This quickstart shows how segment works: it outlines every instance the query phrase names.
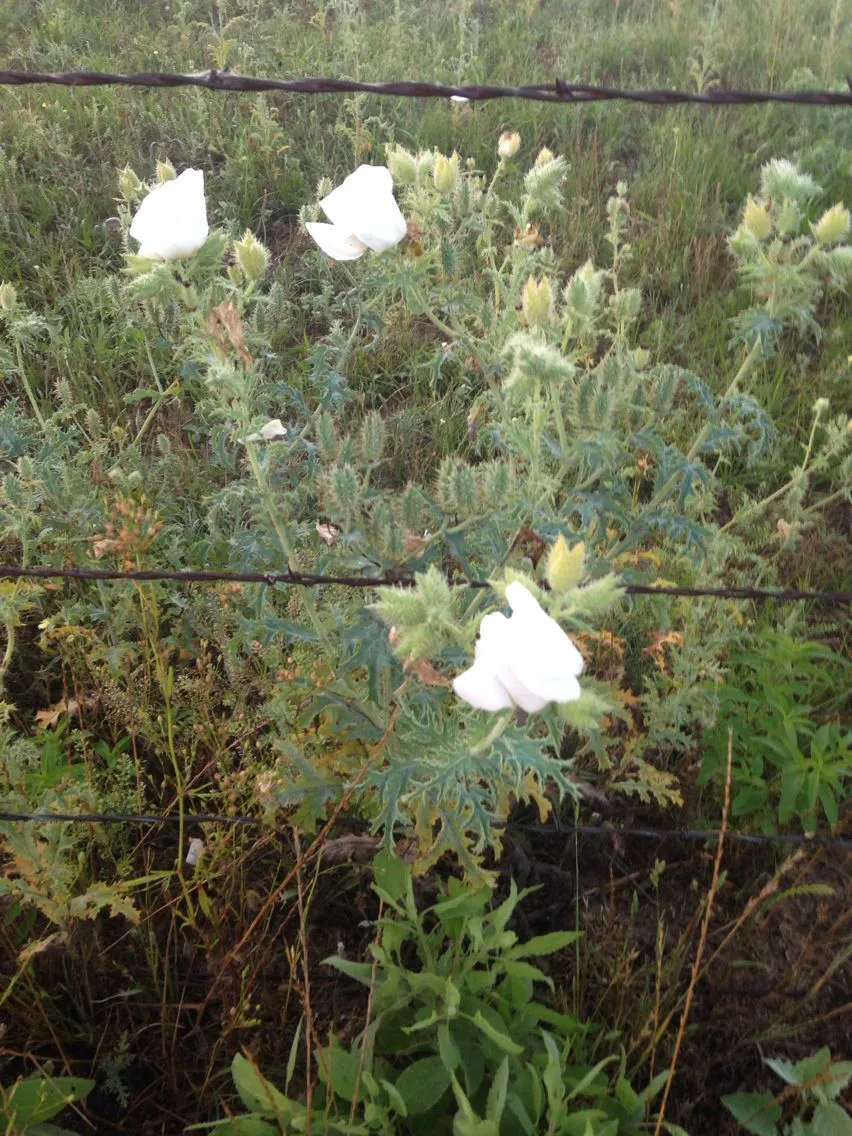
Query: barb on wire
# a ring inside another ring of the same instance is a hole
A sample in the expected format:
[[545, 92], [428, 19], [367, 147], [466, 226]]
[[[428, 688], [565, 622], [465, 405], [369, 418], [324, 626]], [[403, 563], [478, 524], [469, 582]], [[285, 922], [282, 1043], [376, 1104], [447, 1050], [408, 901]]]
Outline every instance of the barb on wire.
[[[527, 832], [564, 838], [579, 835], [595, 837], [628, 837], [658, 841], [673, 840], [696, 842], [718, 842], [720, 832], [711, 830], [663, 829], [640, 827], [618, 827], [606, 825], [551, 825], [512, 823], [511, 827]], [[0, 822], [48, 823], [55, 822], [117, 824], [152, 826], [181, 823], [178, 813], [159, 815], [153, 814], [26, 812], [0, 811]], [[809, 845], [852, 851], [852, 839], [819, 835], [787, 834], [768, 835], [727, 831], [726, 840], [756, 845], [770, 845], [781, 844], [803, 846]], [[206, 824], [236, 827], [259, 827], [270, 823], [258, 817], [203, 813], [187, 814], [183, 818], [185, 824]], [[369, 822], [362, 818], [343, 815], [338, 818], [338, 823], [363, 828], [369, 827]]]
[[702, 93], [657, 89], [625, 89], [571, 82], [558, 78], [552, 83], [515, 86], [481, 85], [452, 85], [412, 81], [373, 82], [317, 77], [293, 79], [274, 79], [240, 75], [218, 70], [189, 74], [162, 72], [119, 73], [83, 71], [57, 72], [32, 72], [0, 69], [0, 85], [14, 86], [41, 84], [82, 87], [105, 86], [127, 86], [147, 88], [169, 88], [192, 87], [235, 92], [264, 92], [275, 91], [300, 94], [334, 94], [357, 92], [398, 97], [434, 98], [462, 98], [471, 102], [510, 98], [568, 104], [619, 100], [665, 107], [686, 104], [721, 106], [778, 103], [829, 107], [852, 106], [852, 80], [847, 90], [762, 91], [756, 90], [715, 89]]
[[[272, 586], [283, 584], [306, 586], [334, 586], [365, 589], [395, 586], [413, 586], [416, 581], [411, 576], [340, 576], [298, 572], [226, 572], [206, 570], [177, 570], [145, 569], [131, 570], [38, 566], [0, 565], [0, 578], [61, 579], [115, 581], [198, 583], [257, 583]], [[852, 604], [852, 592], [762, 589], [750, 587], [732, 587], [704, 588], [683, 586], [627, 584], [624, 590], [629, 595], [657, 595], [691, 597], [712, 597], [726, 599], [787, 602], [810, 601], [828, 604]], [[478, 589], [492, 587], [488, 580], [457, 579], [450, 582], [455, 586]]]

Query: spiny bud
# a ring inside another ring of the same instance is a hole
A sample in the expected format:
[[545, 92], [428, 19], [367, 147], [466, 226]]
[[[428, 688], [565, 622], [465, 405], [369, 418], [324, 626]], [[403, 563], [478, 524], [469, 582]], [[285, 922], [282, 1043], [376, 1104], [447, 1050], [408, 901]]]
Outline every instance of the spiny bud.
[[829, 399], [825, 397], [818, 397], [814, 403], [812, 409], [813, 414], [818, 418], [829, 409]]
[[157, 179], [160, 183], [176, 179], [176, 172], [172, 164], [167, 161], [157, 161], [155, 169]]
[[813, 232], [816, 239], [820, 244], [835, 244], [845, 239], [850, 229], [850, 213], [842, 203], [838, 203], [825, 212], [813, 228]]
[[763, 241], [772, 233], [772, 221], [768, 204], [761, 204], [749, 195], [744, 210], [743, 227], [759, 241]]
[[0, 285], [0, 309], [8, 311], [14, 310], [17, 305], [17, 295], [16, 290], [12, 284], [8, 282], [2, 282]]
[[409, 484], [402, 494], [399, 505], [399, 514], [403, 527], [414, 532], [421, 528], [424, 506], [424, 498], [420, 489], [415, 485]]
[[535, 160], [534, 168], [540, 169], [555, 160], [554, 155], [547, 147], [543, 147], [539, 152]]
[[350, 514], [360, 505], [361, 489], [356, 472], [350, 465], [337, 466], [331, 471], [327, 483], [327, 498], [330, 508], [338, 515], [345, 515]]
[[447, 195], [453, 192], [458, 184], [459, 168], [459, 158], [457, 152], [448, 158], [444, 154], [436, 153], [435, 162], [432, 173], [434, 185], [439, 192]]
[[499, 157], [505, 160], [510, 159], [516, 154], [520, 147], [521, 143], [521, 138], [519, 133], [506, 131], [501, 134], [498, 143], [498, 153]]
[[802, 221], [802, 212], [794, 200], [790, 199], [785, 201], [777, 215], [777, 225], [779, 233], [783, 236], [795, 235], [799, 233]]
[[318, 180], [316, 194], [318, 199], [321, 199], [329, 195], [334, 187], [330, 177], [324, 176]]
[[330, 463], [337, 459], [339, 450], [339, 443], [333, 417], [326, 411], [322, 411], [316, 416], [316, 437], [318, 450], [323, 460]]
[[247, 280], [254, 282], [259, 281], [264, 274], [268, 265], [269, 254], [266, 248], [253, 234], [250, 229], [246, 229], [242, 239], [234, 242], [233, 251], [235, 261], [244, 274]]
[[643, 371], [647, 366], [650, 359], [650, 354], [645, 348], [636, 348], [633, 352], [633, 360], [636, 370]]
[[547, 277], [537, 282], [531, 275], [527, 281], [522, 292], [521, 303], [522, 314], [527, 325], [533, 327], [547, 327], [552, 323], [554, 315], [554, 303], [552, 289]]
[[477, 470], [478, 490], [481, 509], [486, 512], [491, 512], [502, 507], [508, 498], [512, 487], [511, 469], [507, 463], [500, 461], [492, 461], [478, 465]]
[[372, 412], [366, 416], [362, 424], [360, 432], [360, 445], [361, 455], [364, 461], [370, 463], [379, 462], [382, 457], [385, 440], [385, 423], [379, 414]]
[[617, 323], [631, 323], [640, 315], [642, 300], [640, 290], [633, 288], [625, 288], [610, 297], [609, 307], [612, 315]]
[[120, 194], [125, 201], [130, 202], [137, 200], [142, 196], [143, 190], [142, 182], [131, 167], [126, 166], [119, 172], [118, 185]]
[[98, 412], [95, 408], [91, 407], [86, 411], [86, 424], [87, 432], [94, 441], [101, 437], [103, 428], [102, 422]]
[[581, 542], [569, 548], [564, 536], [560, 534], [556, 541], [550, 548], [546, 563], [546, 579], [555, 593], [565, 592], [577, 586], [582, 578], [585, 561], [585, 544]]
[[387, 164], [395, 184], [401, 186], [407, 186], [413, 184], [417, 178], [418, 167], [416, 157], [400, 146], [389, 146], [387, 152]]

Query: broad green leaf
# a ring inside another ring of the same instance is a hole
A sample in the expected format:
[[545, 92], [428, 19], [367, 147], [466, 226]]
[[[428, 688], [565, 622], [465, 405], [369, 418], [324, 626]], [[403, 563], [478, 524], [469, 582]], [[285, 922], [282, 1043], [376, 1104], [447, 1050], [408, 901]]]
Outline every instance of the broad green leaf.
[[231, 1065], [231, 1072], [234, 1084], [244, 1105], [253, 1112], [257, 1112], [279, 1119], [292, 1117], [302, 1111], [301, 1107], [287, 1098], [261, 1074], [254, 1064], [241, 1054], [236, 1054]]
[[318, 1051], [316, 1055], [319, 1076], [330, 1092], [349, 1102], [353, 1099], [360, 1066], [360, 1054], [333, 1044]]
[[449, 1027], [445, 1022], [438, 1026], [437, 1035], [439, 1054], [447, 1071], [451, 1072], [458, 1068], [462, 1060], [462, 1055], [452, 1036]]
[[502, 966], [505, 973], [513, 977], [520, 978], [527, 978], [536, 981], [544, 982], [552, 990], [555, 988], [551, 977], [545, 974], [538, 968], [532, 965], [519, 960], [512, 959], [508, 959], [503, 962]]
[[409, 1115], [419, 1115], [431, 1111], [451, 1085], [450, 1073], [440, 1056], [429, 1056], [416, 1061], [402, 1072], [395, 1082], [395, 1087], [404, 1101]]
[[834, 1101], [823, 1101], [816, 1108], [811, 1123], [814, 1136], [852, 1136], [852, 1118], [841, 1105]]
[[504, 1052], [517, 1055], [523, 1053], [523, 1047], [514, 1042], [509, 1035], [497, 1028], [483, 1016], [480, 1010], [474, 1016], [465, 1015], [469, 1020]]
[[572, 931], [557, 931], [535, 937], [511, 949], [508, 953], [509, 959], [521, 959], [527, 957], [536, 957], [551, 954], [564, 948], [576, 941], [580, 936], [582, 932]]
[[753, 1136], [777, 1136], [776, 1122], [781, 1119], [782, 1110], [771, 1093], [747, 1092], [723, 1096], [722, 1102], [740, 1124]]
[[509, 1059], [507, 1055], [502, 1061], [495, 1075], [488, 1094], [486, 1106], [486, 1118], [499, 1126], [505, 1108], [509, 1073]]
[[0, 1117], [12, 1131], [25, 1130], [58, 1114], [70, 1103], [83, 1100], [94, 1087], [94, 1081], [81, 1078], [67, 1077], [49, 1078], [38, 1074], [17, 1082], [7, 1089], [2, 1089], [2, 1105]]
[[394, 901], [398, 902], [404, 899], [411, 876], [410, 867], [401, 859], [382, 849], [373, 859], [372, 866], [375, 883]]
[[333, 967], [342, 973], [370, 987], [372, 976], [372, 965], [365, 963], [361, 963], [334, 955], [322, 960], [321, 964]]

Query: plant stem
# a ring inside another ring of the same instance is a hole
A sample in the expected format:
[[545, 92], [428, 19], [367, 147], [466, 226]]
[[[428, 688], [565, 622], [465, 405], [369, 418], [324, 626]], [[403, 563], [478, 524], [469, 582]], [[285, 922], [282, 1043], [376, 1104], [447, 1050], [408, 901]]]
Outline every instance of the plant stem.
[[33, 391], [26, 374], [22, 350], [20, 343], [16, 343], [16, 350], [19, 375], [26, 394], [37, 420], [43, 430], [46, 428], [45, 420], [41, 412]]
[[[246, 447], [248, 462], [272, 524], [275, 531], [289, 571], [298, 575], [299, 569], [295, 553], [285, 527], [281, 522], [265, 471], [258, 460], [255, 443], [248, 443]], [[309, 588], [304, 585], [298, 585], [304, 608], [329, 660], [334, 659], [334, 651]]]

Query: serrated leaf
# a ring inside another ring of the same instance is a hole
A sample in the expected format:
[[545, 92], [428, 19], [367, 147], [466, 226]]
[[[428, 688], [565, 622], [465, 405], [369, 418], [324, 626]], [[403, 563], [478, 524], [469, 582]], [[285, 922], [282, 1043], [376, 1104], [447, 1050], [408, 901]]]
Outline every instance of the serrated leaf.
[[723, 1096], [722, 1103], [741, 1125], [753, 1136], [777, 1136], [776, 1122], [781, 1119], [782, 1109], [771, 1093], [747, 1092]]
[[508, 953], [509, 959], [521, 959], [527, 957], [537, 957], [547, 955], [563, 949], [573, 943], [581, 936], [581, 932], [573, 931], [557, 931], [534, 937], [526, 942], [513, 947]]

